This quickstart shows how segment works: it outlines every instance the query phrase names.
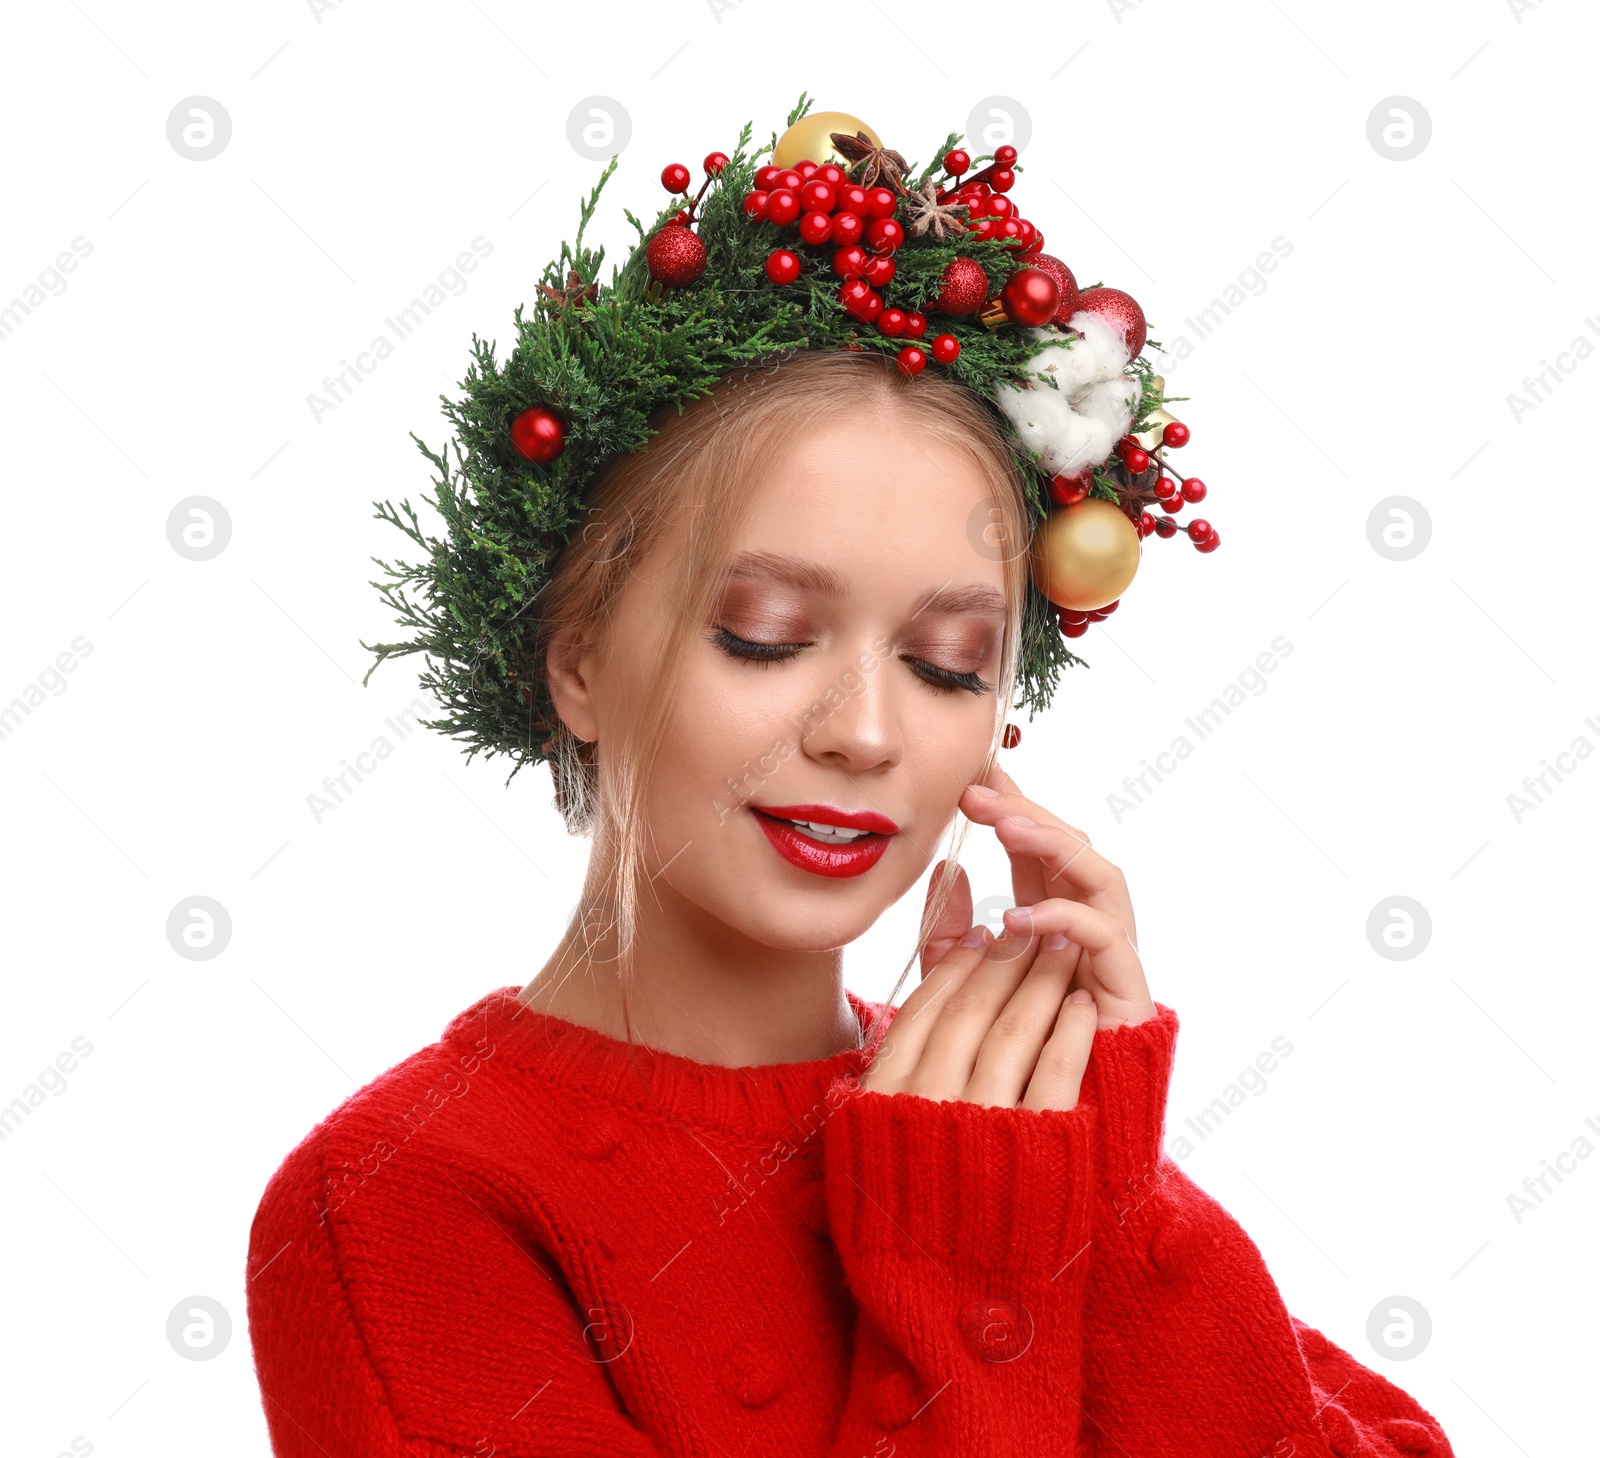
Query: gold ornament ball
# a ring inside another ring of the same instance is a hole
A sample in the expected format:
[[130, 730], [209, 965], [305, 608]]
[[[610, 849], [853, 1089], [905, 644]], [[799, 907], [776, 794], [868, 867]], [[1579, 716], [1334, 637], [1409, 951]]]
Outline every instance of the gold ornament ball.
[[809, 160], [821, 166], [830, 162], [847, 168], [850, 162], [836, 150], [830, 138], [831, 132], [841, 132], [853, 136], [858, 132], [865, 132], [875, 148], [881, 146], [881, 140], [872, 128], [858, 118], [839, 111], [825, 111], [810, 113], [788, 128], [778, 140], [772, 154], [772, 165], [787, 169], [804, 160]]
[[1033, 581], [1040, 592], [1057, 606], [1077, 611], [1094, 611], [1118, 599], [1132, 581], [1140, 564], [1141, 546], [1137, 530], [1122, 509], [1106, 499], [1090, 497], [1072, 506], [1058, 509], [1034, 531], [1030, 552]]

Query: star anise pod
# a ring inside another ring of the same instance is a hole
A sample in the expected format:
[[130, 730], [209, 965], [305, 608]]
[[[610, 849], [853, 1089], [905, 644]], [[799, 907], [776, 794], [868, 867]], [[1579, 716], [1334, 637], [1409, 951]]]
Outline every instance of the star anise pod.
[[598, 283], [585, 284], [581, 276], [576, 270], [569, 270], [565, 289], [558, 290], [541, 283], [537, 286], [539, 292], [551, 301], [552, 305], [557, 307], [572, 304], [581, 308], [584, 302], [595, 300], [598, 294]]
[[930, 176], [919, 193], [908, 193], [908, 215], [911, 220], [910, 231], [919, 236], [930, 232], [935, 240], [943, 242], [947, 234], [958, 235], [966, 229], [965, 207], [941, 202], [939, 188]]
[[1163, 474], [1163, 465], [1152, 457], [1152, 465], [1144, 472], [1133, 476], [1119, 461], [1114, 472], [1114, 486], [1118, 493], [1118, 504], [1137, 526], [1143, 510], [1146, 506], [1159, 506], [1164, 513], [1167, 509], [1153, 489]]
[[909, 163], [898, 151], [875, 146], [865, 132], [859, 131], [855, 135], [839, 132], [830, 133], [830, 139], [837, 150], [851, 162], [853, 172], [858, 165], [861, 170], [854, 180], [862, 187], [871, 187], [883, 181], [899, 194], [907, 195], [901, 179], [909, 170]]

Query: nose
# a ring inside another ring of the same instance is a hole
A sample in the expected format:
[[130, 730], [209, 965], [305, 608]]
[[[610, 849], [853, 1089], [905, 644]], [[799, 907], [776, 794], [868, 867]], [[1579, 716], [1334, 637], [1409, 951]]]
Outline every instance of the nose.
[[865, 649], [851, 658], [831, 663], [825, 674], [809, 684], [810, 697], [789, 720], [805, 754], [815, 761], [856, 775], [889, 768], [901, 762], [904, 754], [903, 734], [892, 685], [892, 659]]

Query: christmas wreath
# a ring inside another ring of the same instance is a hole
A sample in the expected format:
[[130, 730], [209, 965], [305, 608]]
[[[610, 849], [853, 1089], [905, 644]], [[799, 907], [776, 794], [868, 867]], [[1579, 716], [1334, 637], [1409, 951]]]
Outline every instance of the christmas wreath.
[[[606, 285], [599, 281], [604, 252], [583, 243], [615, 157], [581, 208], [576, 238], [547, 266], [529, 315], [516, 308], [516, 343], [504, 361], [475, 333], [461, 399], [441, 398], [456, 438], [438, 454], [413, 435], [437, 473], [431, 500], [445, 526], [442, 541], [425, 533], [410, 502], [372, 504], [424, 553], [417, 563], [375, 561], [388, 578], [374, 584], [411, 639], [363, 646], [377, 655], [366, 678], [388, 657], [424, 653], [422, 681], [445, 709], [430, 725], [466, 742], [468, 755], [507, 753], [518, 767], [546, 759], [555, 715], [542, 675], [537, 596], [585, 513], [585, 489], [606, 461], [647, 444], [655, 412], [707, 394], [728, 371], [794, 348], [887, 350], [907, 375], [940, 368], [984, 400], [1014, 452], [1034, 523], [1014, 708], [1046, 708], [1064, 667], [1086, 663], [1066, 645], [1113, 611], [1139, 566], [1142, 539], [1177, 535], [1176, 512], [1206, 496], [1205, 484], [1174, 469], [1165, 453], [1188, 442], [1189, 429], [1167, 412], [1163, 381], [1143, 356], [1147, 324], [1137, 301], [1117, 288], [1081, 287], [1011, 196], [1021, 170], [1013, 146], [971, 157], [954, 132], [920, 171], [864, 122], [839, 112], [813, 113], [803, 93], [782, 134], [753, 152], [748, 122], [732, 154], [711, 152], [692, 201], [690, 169], [671, 163], [660, 176], [673, 199], [649, 228], [624, 210], [639, 239]], [[1201, 553], [1216, 550], [1220, 535], [1199, 517], [1181, 528]]]

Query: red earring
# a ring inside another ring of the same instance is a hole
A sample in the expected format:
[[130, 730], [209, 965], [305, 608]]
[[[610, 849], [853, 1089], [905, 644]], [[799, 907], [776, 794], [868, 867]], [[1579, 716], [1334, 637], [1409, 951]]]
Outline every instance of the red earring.
[[1021, 735], [1020, 727], [1008, 722], [1004, 727], [1002, 739], [1002, 747], [1008, 749], [1016, 747], [1020, 743]]

